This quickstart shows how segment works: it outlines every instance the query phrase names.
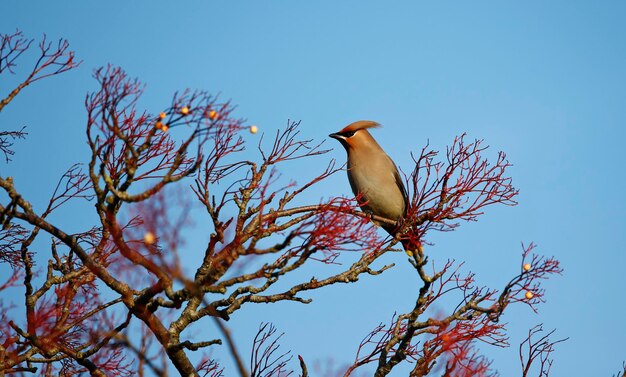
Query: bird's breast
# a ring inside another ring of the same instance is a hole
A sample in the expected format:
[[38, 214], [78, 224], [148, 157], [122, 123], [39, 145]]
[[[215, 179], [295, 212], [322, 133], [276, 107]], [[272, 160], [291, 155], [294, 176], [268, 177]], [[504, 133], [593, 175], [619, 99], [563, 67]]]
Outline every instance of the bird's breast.
[[365, 203], [362, 207], [376, 215], [382, 216], [394, 220], [403, 217], [406, 203], [404, 195], [397, 182], [394, 174], [396, 170], [395, 166], [381, 162], [370, 161], [369, 163], [356, 166], [349, 166], [348, 175], [352, 189], [355, 195], [362, 194]]

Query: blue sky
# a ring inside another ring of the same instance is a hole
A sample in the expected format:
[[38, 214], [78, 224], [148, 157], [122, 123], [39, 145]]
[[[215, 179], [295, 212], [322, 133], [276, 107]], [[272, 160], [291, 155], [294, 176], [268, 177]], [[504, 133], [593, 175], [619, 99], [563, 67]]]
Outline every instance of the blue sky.
[[[385, 125], [373, 134], [404, 172], [412, 170], [410, 151], [418, 151], [427, 141], [441, 150], [463, 131], [471, 138], [485, 139], [495, 152], [503, 150], [514, 165], [510, 172], [520, 192], [518, 207], [492, 208], [477, 223], [465, 224], [453, 233], [433, 235], [432, 260], [459, 259], [486, 285], [499, 287], [518, 270], [520, 242], [536, 241], [542, 254], [557, 256], [566, 273], [548, 282], [547, 302], [537, 315], [521, 306], [507, 315], [513, 347], [505, 350], [483, 348], [503, 376], [520, 375], [516, 347], [528, 328], [539, 323], [570, 339], [557, 347], [552, 375], [611, 376], [626, 358], [625, 283], [623, 272], [626, 261], [626, 216], [624, 152], [626, 114], [626, 5], [620, 1], [432, 2], [396, 2], [384, 5], [373, 2], [194, 2], [41, 2], [3, 1], [0, 5], [0, 31], [11, 32], [18, 28], [30, 37], [66, 38], [84, 64], [76, 71], [29, 86], [0, 116], [2, 130], [27, 125], [29, 138], [18, 143], [13, 164], [0, 166], [1, 175], [12, 175], [33, 204], [42, 206], [59, 176], [74, 162], [86, 160], [84, 95], [97, 86], [91, 75], [93, 69], [110, 63], [119, 66], [148, 85], [143, 104], [154, 112], [167, 104], [172, 92], [189, 87], [215, 92], [239, 105], [237, 112], [270, 136], [290, 119], [302, 121], [302, 137], [320, 140], [354, 120], [372, 119]], [[398, 267], [378, 278], [366, 278], [357, 284], [331, 288], [313, 295], [314, 302], [307, 306], [293, 303], [248, 307], [237, 314], [231, 322], [240, 347], [246, 349], [261, 321], [272, 321], [284, 334], [283, 345], [310, 360], [351, 361], [360, 339], [379, 322], [387, 322], [393, 313], [411, 308], [416, 280], [402, 255], [389, 256]], [[344, 161], [344, 151], [331, 139], [325, 144], [335, 150], [328, 155], [288, 166], [283, 175], [302, 182], [333, 157]], [[309, 196], [313, 202], [332, 195], [351, 194], [345, 175], [336, 175]], [[85, 214], [58, 219], [78, 229]], [[12, 81], [3, 76], [0, 87], [3, 94]], [[259, 135], [244, 136], [254, 145]]]

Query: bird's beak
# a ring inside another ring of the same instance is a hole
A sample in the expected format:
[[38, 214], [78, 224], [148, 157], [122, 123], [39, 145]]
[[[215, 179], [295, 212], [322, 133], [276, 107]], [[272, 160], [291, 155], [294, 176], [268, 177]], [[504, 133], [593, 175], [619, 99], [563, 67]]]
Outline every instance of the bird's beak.
[[335, 139], [340, 140], [344, 139], [344, 137], [338, 133], [331, 133], [333, 134], [329, 134], [328, 136]]

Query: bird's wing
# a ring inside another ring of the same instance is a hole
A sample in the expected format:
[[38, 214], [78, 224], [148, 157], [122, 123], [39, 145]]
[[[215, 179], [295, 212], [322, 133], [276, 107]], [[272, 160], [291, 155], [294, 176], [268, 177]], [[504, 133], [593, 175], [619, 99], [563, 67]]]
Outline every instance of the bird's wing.
[[399, 171], [397, 167], [391, 158], [387, 156], [394, 167], [394, 171], [393, 173], [395, 181], [401, 192], [404, 199], [405, 209], [405, 213], [408, 207], [408, 193], [405, 186], [402, 178], [399, 173]]

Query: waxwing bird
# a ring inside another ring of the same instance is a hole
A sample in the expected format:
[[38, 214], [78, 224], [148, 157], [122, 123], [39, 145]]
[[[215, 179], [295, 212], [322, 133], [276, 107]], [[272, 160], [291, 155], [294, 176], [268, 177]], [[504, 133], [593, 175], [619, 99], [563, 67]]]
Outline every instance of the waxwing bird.
[[[362, 120], [350, 124], [338, 132], [328, 135], [340, 142], [347, 152], [347, 173], [350, 185], [355, 196], [361, 200], [359, 204], [363, 211], [392, 220], [402, 219], [405, 215], [408, 199], [407, 192], [397, 168], [395, 164], [370, 134], [368, 128], [381, 127], [377, 122]], [[397, 226], [374, 221], [377, 225], [381, 226], [394, 237], [397, 230]]]

